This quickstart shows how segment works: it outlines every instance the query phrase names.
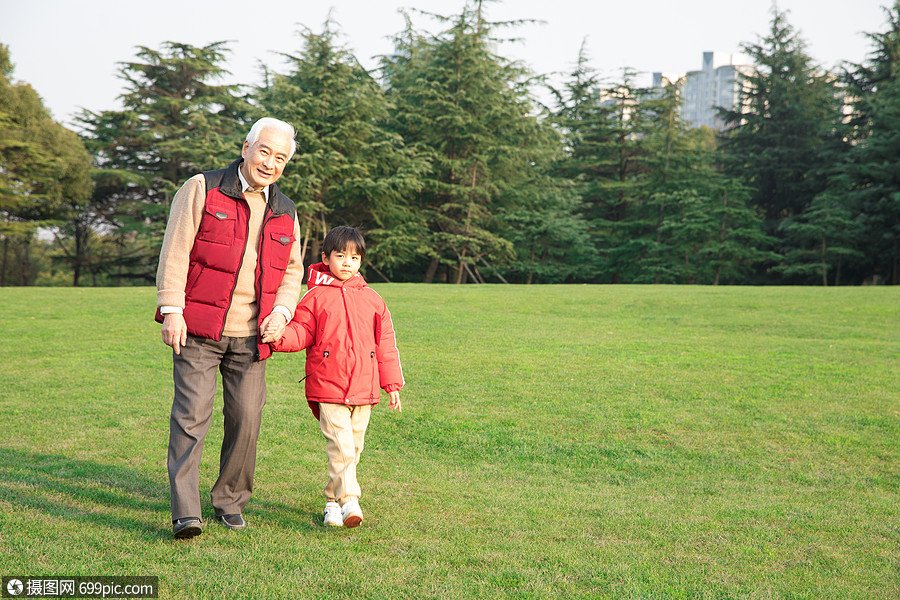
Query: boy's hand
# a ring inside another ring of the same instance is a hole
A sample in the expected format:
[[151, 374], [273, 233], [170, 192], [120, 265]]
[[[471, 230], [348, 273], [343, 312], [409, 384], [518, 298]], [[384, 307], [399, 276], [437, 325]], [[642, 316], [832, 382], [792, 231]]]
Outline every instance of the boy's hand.
[[390, 399], [389, 404], [389, 408], [397, 410], [398, 412], [402, 412], [402, 407], [399, 395], [399, 391], [389, 392]]
[[284, 315], [277, 311], [273, 311], [260, 325], [260, 331], [263, 343], [272, 343], [277, 341], [281, 338], [285, 331], [286, 321]]

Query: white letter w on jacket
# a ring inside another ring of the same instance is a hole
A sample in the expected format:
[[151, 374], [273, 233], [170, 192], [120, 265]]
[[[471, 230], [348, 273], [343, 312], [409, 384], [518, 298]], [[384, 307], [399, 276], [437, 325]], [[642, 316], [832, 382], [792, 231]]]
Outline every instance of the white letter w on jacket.
[[333, 277], [328, 275], [329, 274], [318, 272], [320, 273], [316, 273], [316, 278], [315, 285], [322, 285], [324, 282], [324, 285], [329, 285], [334, 279]]

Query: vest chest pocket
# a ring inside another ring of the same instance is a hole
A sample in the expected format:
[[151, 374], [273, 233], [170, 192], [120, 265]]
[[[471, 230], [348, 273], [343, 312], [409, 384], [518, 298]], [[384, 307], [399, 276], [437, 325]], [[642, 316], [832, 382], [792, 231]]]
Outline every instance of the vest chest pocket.
[[226, 245], [230, 245], [234, 243], [237, 220], [237, 210], [234, 205], [228, 206], [207, 202], [201, 221], [197, 236], [199, 240]]
[[270, 242], [269, 246], [271, 251], [269, 265], [282, 270], [286, 269], [288, 263], [290, 258], [292, 244], [296, 241], [292, 233], [282, 233], [271, 231], [269, 235]]

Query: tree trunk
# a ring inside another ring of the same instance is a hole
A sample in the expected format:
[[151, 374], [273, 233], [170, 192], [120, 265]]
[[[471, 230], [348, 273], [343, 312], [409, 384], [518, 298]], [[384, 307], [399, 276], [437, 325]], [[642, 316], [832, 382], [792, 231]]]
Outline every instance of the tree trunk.
[[469, 266], [468, 264], [464, 263], [468, 276], [472, 278], [475, 282], [481, 284], [485, 283], [484, 278], [483, 278], [475, 265]]
[[4, 236], [3, 239], [2, 262], [0, 262], [0, 287], [5, 287], [6, 285], [7, 262], [9, 249], [9, 236]]
[[[718, 239], [717, 265], [713, 284], [715, 286], [719, 285], [720, 278], [723, 267], [723, 248], [727, 222], [727, 211], [723, 210]], [[727, 209], [728, 203], [728, 192], [726, 191], [723, 195], [723, 209]]]
[[26, 286], [31, 285], [31, 274], [30, 251], [30, 240], [23, 240], [21, 259], [21, 285]]
[[371, 263], [367, 265], [367, 268], [373, 269], [385, 282], [390, 283], [391, 283], [391, 281], [385, 274], [372, 264]]
[[[78, 287], [82, 268], [82, 266], [89, 263], [88, 259], [89, 232], [86, 227], [83, 229], [76, 224], [74, 233], [75, 243], [75, 253], [73, 263], [73, 287]], [[93, 277], [93, 284], [96, 288], [96, 277]]]
[[301, 243], [301, 260], [305, 259], [307, 249], [310, 243], [310, 223], [309, 219], [306, 223], [306, 228], [304, 237]]
[[465, 273], [464, 266], [461, 260], [459, 266], [456, 270], [456, 275], [454, 283], [457, 284], [461, 284], [465, 282]]
[[116, 280], [115, 287], [120, 287], [123, 276], [123, 266], [124, 244], [124, 239], [117, 237], [118, 257], [118, 265], [116, 271]]
[[72, 260], [73, 276], [73, 287], [79, 287], [79, 282], [80, 278], [82, 261], [84, 250], [81, 243], [81, 239], [76, 226], [75, 235], [75, 255]]
[[900, 257], [898, 257], [898, 242], [894, 241], [894, 248], [892, 266], [891, 284], [896, 285], [900, 284]]
[[499, 279], [505, 284], [508, 284], [508, 281], [494, 268], [482, 257], [480, 259], [483, 264], [494, 272]]
[[840, 281], [842, 273], [842, 267], [843, 257], [839, 255], [838, 262], [836, 268], [835, 279], [834, 284], [836, 287], [840, 285]]
[[431, 259], [423, 281], [425, 283], [432, 283], [435, 275], [439, 266], [439, 258], [435, 256]]

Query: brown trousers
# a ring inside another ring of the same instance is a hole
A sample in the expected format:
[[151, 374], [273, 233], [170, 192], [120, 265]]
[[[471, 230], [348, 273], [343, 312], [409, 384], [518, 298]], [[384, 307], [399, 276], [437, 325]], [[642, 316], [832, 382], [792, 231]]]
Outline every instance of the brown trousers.
[[224, 435], [220, 455], [219, 477], [211, 489], [212, 504], [216, 515], [242, 513], [251, 496], [262, 410], [266, 400], [265, 361], [254, 360], [257, 353], [256, 336], [236, 338], [223, 337], [220, 342], [188, 335], [187, 344], [182, 347], [180, 356], [173, 353], [174, 397], [171, 415], [167, 465], [170, 483], [172, 519], [202, 516], [199, 487], [199, 470], [205, 437], [211, 422], [216, 385], [217, 371], [221, 371], [223, 384]]

